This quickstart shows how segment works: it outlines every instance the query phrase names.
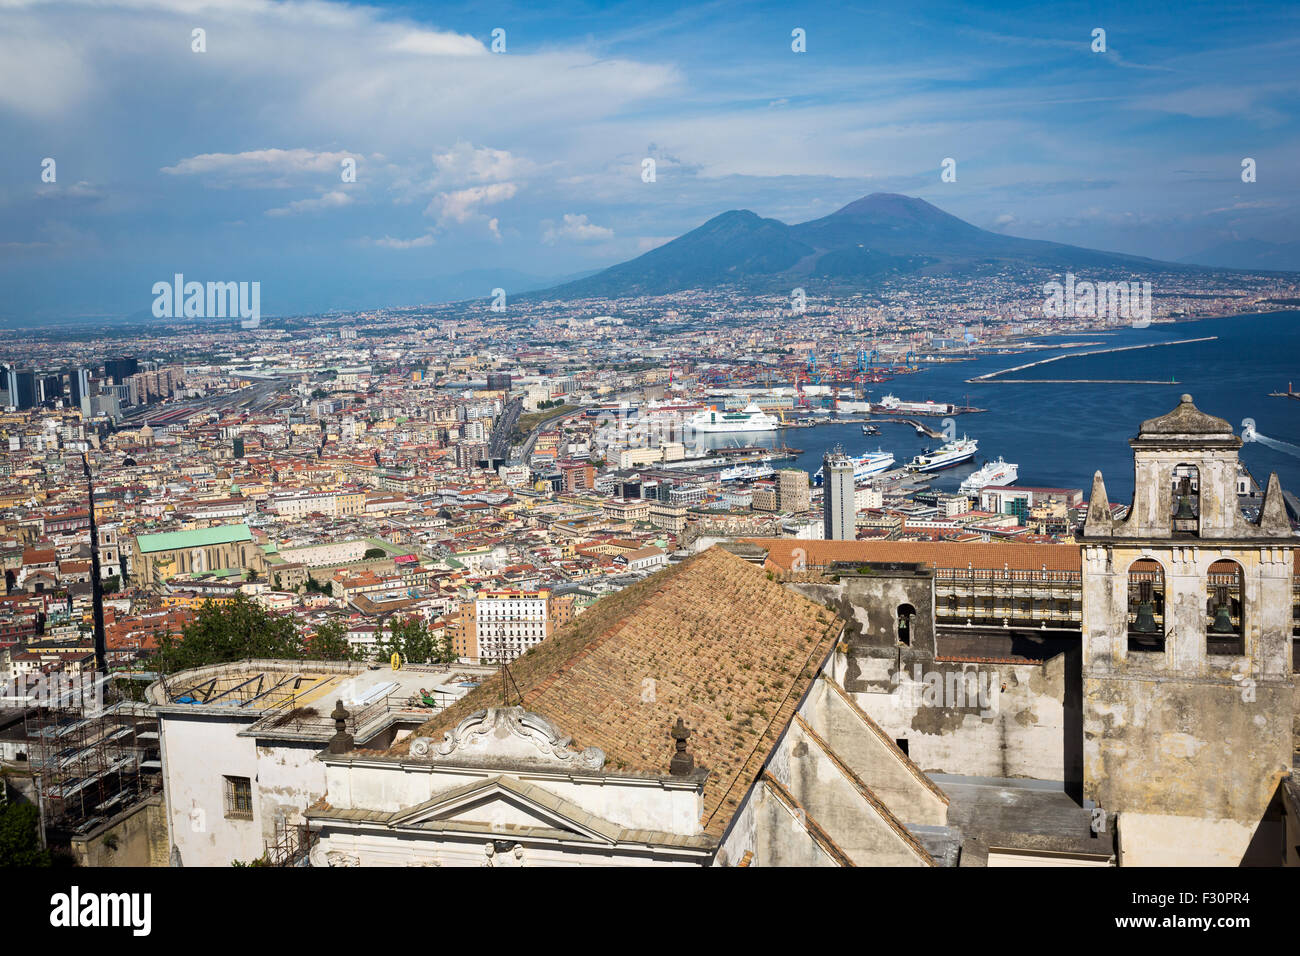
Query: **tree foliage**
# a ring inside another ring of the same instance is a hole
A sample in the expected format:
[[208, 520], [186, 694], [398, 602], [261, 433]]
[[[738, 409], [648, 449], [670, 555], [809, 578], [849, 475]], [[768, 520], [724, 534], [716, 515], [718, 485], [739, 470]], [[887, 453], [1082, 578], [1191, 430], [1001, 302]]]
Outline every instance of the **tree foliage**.
[[229, 662], [248, 658], [297, 659], [306, 656], [306, 648], [293, 618], [269, 613], [262, 605], [238, 593], [232, 602], [220, 604], [207, 600], [201, 605], [194, 621], [185, 627], [180, 638], [168, 634], [160, 639], [156, 659], [161, 668], [168, 673], [207, 664]]
[[319, 627], [307, 643], [308, 657], [319, 660], [359, 660], [360, 654], [349, 643], [346, 636], [347, 629], [343, 622], [334, 620], [326, 623]]
[[41, 848], [38, 830], [39, 815], [36, 807], [27, 803], [10, 802], [0, 809], [0, 867], [23, 867], [50, 866], [52, 862], [50, 852]]
[[387, 632], [380, 638], [379, 653], [384, 658], [390, 658], [394, 652], [398, 653], [404, 663], [450, 663], [457, 660], [449, 638], [435, 636], [425, 620], [419, 617], [413, 616], [404, 618], [394, 618], [387, 624]]

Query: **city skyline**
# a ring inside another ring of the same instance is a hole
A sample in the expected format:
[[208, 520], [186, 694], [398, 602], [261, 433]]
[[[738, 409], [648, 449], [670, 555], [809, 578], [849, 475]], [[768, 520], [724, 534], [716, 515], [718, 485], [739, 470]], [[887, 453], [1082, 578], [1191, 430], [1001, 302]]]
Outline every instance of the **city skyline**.
[[[810, 7], [570, 5], [559, 15], [511, 5], [483, 13], [462, 5], [32, 4], [6, 6], [0, 132], [20, 148], [6, 153], [0, 222], [7, 323], [149, 315], [152, 284], [180, 272], [206, 281], [261, 282], [267, 315], [399, 305], [542, 285], [630, 259], [733, 208], [792, 223], [822, 215], [871, 192], [904, 192], [992, 232], [1171, 260], [1194, 257], [1225, 243], [1243, 255], [1292, 239], [1298, 192], [1285, 164], [1296, 143], [1293, 11], [1094, 12], [1079, 4], [1048, 12], [1026, 3], [978, 13], [947, 4], [907, 13], [875, 7], [829, 13]], [[1242, 181], [1244, 159], [1254, 160], [1255, 181]]]

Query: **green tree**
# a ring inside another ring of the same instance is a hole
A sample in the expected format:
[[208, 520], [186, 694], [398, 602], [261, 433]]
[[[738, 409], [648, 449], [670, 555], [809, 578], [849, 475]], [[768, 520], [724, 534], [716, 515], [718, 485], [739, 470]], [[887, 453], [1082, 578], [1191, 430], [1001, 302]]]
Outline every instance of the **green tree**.
[[456, 658], [449, 638], [435, 636], [424, 619], [414, 616], [404, 618], [396, 618], [388, 621], [386, 637], [380, 641], [379, 647], [381, 656], [388, 659], [395, 652], [401, 655], [403, 662], [416, 663], [452, 663]]
[[363, 555], [363, 560], [385, 557], [387, 553], [383, 548], [367, 548]]
[[237, 594], [232, 602], [221, 605], [207, 600], [201, 605], [194, 621], [185, 627], [179, 639], [169, 634], [161, 637], [154, 660], [163, 671], [169, 673], [206, 664], [227, 662], [250, 658], [299, 659], [304, 656], [304, 643], [293, 618], [270, 613], [261, 605], [242, 594]]
[[0, 867], [43, 867], [52, 865], [51, 854], [40, 847], [38, 828], [39, 817], [37, 807], [27, 803], [9, 802], [0, 811]]
[[312, 659], [323, 660], [358, 660], [360, 655], [348, 642], [346, 636], [346, 626], [340, 621], [332, 620], [318, 627], [316, 632], [307, 642], [307, 656]]
[[104, 579], [102, 583], [102, 589], [105, 594], [113, 594], [120, 591], [122, 585], [121, 578], [117, 575], [113, 575]]

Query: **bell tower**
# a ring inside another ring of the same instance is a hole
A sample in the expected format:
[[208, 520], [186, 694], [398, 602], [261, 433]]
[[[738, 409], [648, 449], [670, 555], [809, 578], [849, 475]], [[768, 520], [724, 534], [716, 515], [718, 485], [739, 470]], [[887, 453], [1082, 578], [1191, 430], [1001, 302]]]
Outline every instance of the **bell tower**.
[[1114, 520], [1100, 472], [1094, 475], [1083, 545], [1084, 796], [1118, 817], [1121, 863], [1237, 865], [1274, 839], [1265, 818], [1279, 780], [1290, 770], [1293, 748], [1292, 598], [1295, 543], [1276, 475], [1270, 476], [1260, 519], [1252, 523], [1241, 514], [1237, 498], [1238, 451], [1243, 443], [1226, 420], [1204, 414], [1186, 394], [1173, 412], [1144, 422], [1130, 444], [1134, 451], [1135, 484], [1132, 504], [1125, 519]]

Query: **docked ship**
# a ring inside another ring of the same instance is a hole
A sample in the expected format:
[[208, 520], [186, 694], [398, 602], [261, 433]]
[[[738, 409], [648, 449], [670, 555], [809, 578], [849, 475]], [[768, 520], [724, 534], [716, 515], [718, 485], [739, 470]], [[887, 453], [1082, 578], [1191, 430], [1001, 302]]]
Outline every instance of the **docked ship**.
[[764, 458], [760, 462], [752, 464], [743, 464], [725, 468], [719, 473], [719, 480], [723, 482], [734, 481], [744, 481], [770, 477], [775, 473], [771, 458]]
[[870, 412], [879, 414], [931, 416], [941, 416], [953, 414], [957, 411], [957, 407], [951, 403], [939, 403], [929, 400], [920, 402], [904, 401], [891, 394], [887, 394], [877, 403], [870, 403]]
[[964, 479], [960, 486], [961, 494], [972, 494], [989, 485], [1006, 485], [1013, 484], [1018, 478], [1018, 465], [1014, 463], [1007, 463], [1000, 456], [996, 461], [988, 462], [981, 468]]
[[699, 412], [686, 420], [685, 425], [699, 433], [728, 433], [774, 431], [781, 427], [781, 422], [776, 418], [765, 413], [756, 405], [752, 403], [742, 409], [734, 411], [722, 411], [712, 408]]
[[[859, 483], [872, 476], [887, 470], [895, 463], [895, 456], [891, 453], [879, 450], [875, 453], [869, 453], [860, 457], [850, 456], [849, 460], [854, 464], [854, 483]], [[823, 482], [823, 469], [819, 468], [813, 476], [813, 484], [820, 487]]]
[[970, 460], [974, 457], [978, 447], [976, 440], [963, 437], [962, 439], [949, 442], [938, 448], [915, 456], [907, 467], [911, 470], [921, 472], [931, 472], [949, 468]]

